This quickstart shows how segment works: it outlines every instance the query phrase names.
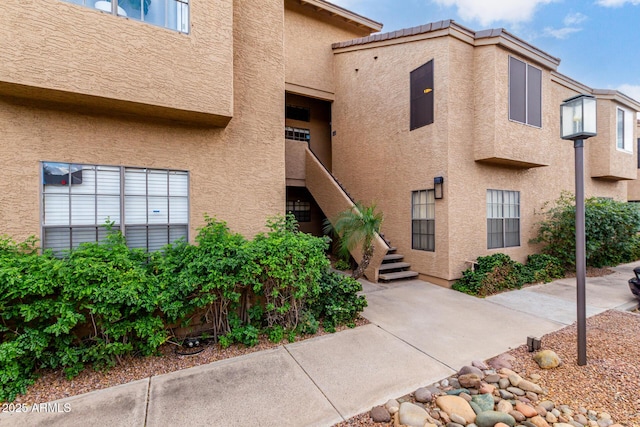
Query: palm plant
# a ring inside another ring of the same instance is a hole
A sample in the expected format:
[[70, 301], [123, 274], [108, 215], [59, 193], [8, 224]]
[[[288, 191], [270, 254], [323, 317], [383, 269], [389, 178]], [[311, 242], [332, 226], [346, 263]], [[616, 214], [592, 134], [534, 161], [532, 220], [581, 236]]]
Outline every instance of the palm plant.
[[334, 233], [339, 236], [338, 247], [339, 254], [345, 257], [349, 257], [349, 252], [361, 243], [362, 258], [357, 267], [352, 273], [352, 277], [356, 279], [362, 277], [370, 262], [373, 257], [374, 249], [373, 241], [376, 235], [380, 230], [383, 219], [383, 214], [376, 210], [376, 205], [373, 203], [367, 206], [358, 201], [353, 207], [337, 214], [333, 220], [325, 220], [324, 225], [324, 232], [327, 234]]

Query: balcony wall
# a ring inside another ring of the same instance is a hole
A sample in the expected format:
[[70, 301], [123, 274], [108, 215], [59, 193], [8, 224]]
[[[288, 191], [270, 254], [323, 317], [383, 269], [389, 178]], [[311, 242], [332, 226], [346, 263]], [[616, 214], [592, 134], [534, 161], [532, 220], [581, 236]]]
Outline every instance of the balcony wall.
[[[637, 146], [636, 142], [635, 125], [632, 141], [631, 151], [624, 151], [617, 148], [617, 106], [629, 109], [627, 105], [622, 105], [610, 99], [602, 99], [598, 96], [597, 105], [597, 136], [587, 140], [584, 144], [589, 144], [589, 152], [591, 164], [591, 177], [612, 180], [632, 180], [637, 178]], [[635, 111], [633, 115], [635, 118]]]
[[[473, 101], [475, 105], [473, 120], [474, 124], [473, 146], [475, 161], [517, 168], [532, 168], [550, 165], [550, 148], [552, 120], [557, 118], [557, 109], [548, 107], [549, 78], [548, 71], [524, 57], [519, 56], [493, 45], [477, 47], [474, 51], [474, 84]], [[509, 55], [542, 69], [542, 96], [543, 100], [542, 127], [535, 127], [509, 120]]]
[[231, 119], [233, 108], [233, 1], [190, 2], [191, 32], [186, 34], [110, 14], [59, 0], [4, 0], [0, 5], [0, 95], [26, 98], [66, 105], [79, 110], [140, 115], [218, 126], [225, 125]]

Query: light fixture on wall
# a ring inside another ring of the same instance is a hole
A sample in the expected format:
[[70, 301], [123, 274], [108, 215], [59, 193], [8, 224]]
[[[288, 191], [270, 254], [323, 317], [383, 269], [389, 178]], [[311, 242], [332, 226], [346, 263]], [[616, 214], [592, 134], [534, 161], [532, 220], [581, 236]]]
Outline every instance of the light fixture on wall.
[[434, 177], [434, 198], [437, 199], [443, 199], [443, 186], [444, 178], [441, 176], [437, 176], [439, 177]]
[[577, 292], [577, 338], [578, 356], [577, 365], [584, 366], [587, 362], [586, 323], [586, 292], [585, 288], [586, 276], [585, 212], [584, 193], [584, 140], [597, 134], [596, 125], [596, 100], [594, 96], [582, 94], [565, 100], [560, 107], [561, 124], [560, 129], [562, 139], [574, 141], [575, 160], [575, 196], [576, 204], [575, 225], [576, 251], [575, 256]]

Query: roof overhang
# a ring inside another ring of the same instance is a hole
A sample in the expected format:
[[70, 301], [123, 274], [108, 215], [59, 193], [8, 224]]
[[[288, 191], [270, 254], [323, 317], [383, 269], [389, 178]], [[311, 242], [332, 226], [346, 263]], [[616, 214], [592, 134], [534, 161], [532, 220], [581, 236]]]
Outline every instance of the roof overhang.
[[350, 23], [359, 27], [367, 29], [371, 33], [378, 32], [382, 29], [383, 24], [370, 19], [324, 0], [299, 0], [299, 4], [311, 6], [317, 10], [315, 11], [321, 11], [329, 14], [334, 17], [339, 17]]

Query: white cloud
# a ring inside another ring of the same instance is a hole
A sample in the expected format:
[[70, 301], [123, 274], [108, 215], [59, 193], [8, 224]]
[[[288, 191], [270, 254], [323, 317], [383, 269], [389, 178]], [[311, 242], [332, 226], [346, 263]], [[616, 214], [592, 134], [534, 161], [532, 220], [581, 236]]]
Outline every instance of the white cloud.
[[617, 90], [634, 99], [638, 101], [640, 101], [640, 85], [636, 85], [624, 84], [617, 88]]
[[595, 4], [606, 7], [619, 7], [623, 6], [627, 3], [631, 4], [632, 5], [638, 5], [640, 4], [640, 0], [597, 0]]
[[477, 21], [484, 26], [488, 26], [497, 21], [505, 21], [511, 23], [529, 21], [533, 16], [537, 7], [540, 5], [551, 3], [556, 0], [486, 0], [482, 1], [474, 0], [432, 0], [437, 4], [448, 7], [456, 6], [458, 15], [464, 20], [471, 21]]
[[570, 13], [566, 15], [563, 21], [563, 22], [566, 26], [570, 26], [577, 25], [587, 20], [588, 18], [587, 16], [579, 12], [575, 12], [577, 13]]
[[555, 29], [550, 27], [546, 27], [543, 31], [543, 35], [553, 37], [559, 39], [565, 39], [571, 34], [578, 32], [582, 30], [581, 28], [570, 27], [566, 27]]

